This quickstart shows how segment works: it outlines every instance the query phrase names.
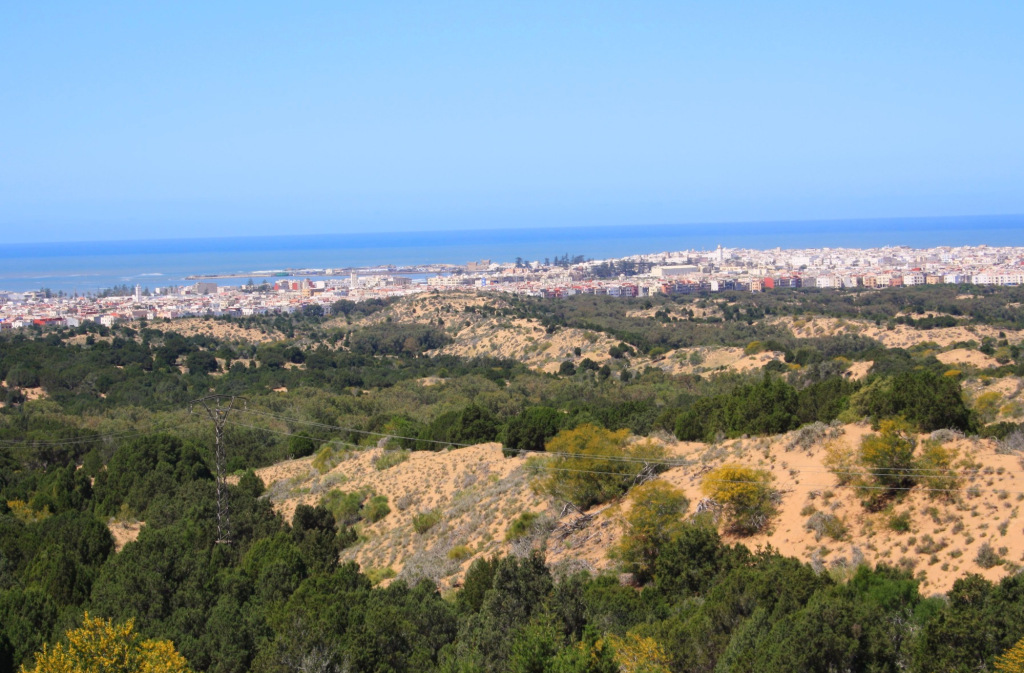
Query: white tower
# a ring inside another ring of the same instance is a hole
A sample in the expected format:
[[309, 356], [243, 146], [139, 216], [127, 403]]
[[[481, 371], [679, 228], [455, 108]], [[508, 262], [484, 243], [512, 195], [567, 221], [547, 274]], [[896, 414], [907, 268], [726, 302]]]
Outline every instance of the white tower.
[[135, 290], [135, 303], [141, 303], [141, 291], [140, 286], [141, 285], [137, 284]]

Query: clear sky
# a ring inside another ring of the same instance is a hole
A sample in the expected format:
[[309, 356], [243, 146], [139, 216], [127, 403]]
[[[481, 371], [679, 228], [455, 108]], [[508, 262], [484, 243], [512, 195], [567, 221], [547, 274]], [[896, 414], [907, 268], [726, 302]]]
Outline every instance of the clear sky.
[[1023, 213], [1024, 201], [1024, 2], [682, 2], [441, 2], [3, 2], [0, 14], [0, 241], [25, 241], [567, 225], [612, 225], [896, 216]]

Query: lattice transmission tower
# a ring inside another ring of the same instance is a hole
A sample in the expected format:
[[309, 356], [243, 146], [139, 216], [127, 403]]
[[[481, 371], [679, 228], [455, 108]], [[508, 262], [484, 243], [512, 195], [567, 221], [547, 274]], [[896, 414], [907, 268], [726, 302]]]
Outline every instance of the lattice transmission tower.
[[203, 407], [214, 424], [215, 432], [216, 504], [217, 528], [217, 544], [231, 544], [230, 516], [226, 478], [226, 452], [223, 436], [223, 430], [229, 415], [233, 411], [246, 408], [247, 400], [241, 396], [223, 395], [211, 395], [193, 401], [190, 405], [190, 413], [193, 413], [197, 405]]

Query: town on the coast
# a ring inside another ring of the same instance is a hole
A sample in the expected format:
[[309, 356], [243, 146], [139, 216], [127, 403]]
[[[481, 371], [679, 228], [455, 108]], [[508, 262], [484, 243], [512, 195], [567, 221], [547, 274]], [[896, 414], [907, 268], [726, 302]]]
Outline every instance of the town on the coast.
[[[119, 291], [70, 296], [43, 289], [25, 292], [0, 291], [0, 329], [15, 329], [34, 325], [76, 327], [86, 320], [107, 326], [126, 321], [211, 316], [238, 317], [304, 311], [329, 313], [338, 300], [360, 301], [394, 297], [421, 292], [461, 290], [557, 298], [580, 294], [634, 297], [657, 295], [695, 295], [728, 291], [771, 292], [810, 288], [838, 291], [872, 288], [877, 290], [924, 284], [1024, 285], [1024, 248], [981, 245], [919, 249], [901, 246], [863, 249], [837, 248], [763, 250], [719, 247], [711, 251], [684, 251], [634, 255], [616, 259], [594, 260], [567, 255], [528, 262], [520, 258], [510, 262], [474, 261], [461, 266], [440, 264], [411, 269], [383, 266], [352, 270], [330, 269], [288, 270], [257, 282], [236, 277], [203, 276], [190, 285], [154, 288], [124, 287]], [[233, 284], [217, 283], [229, 278]]]

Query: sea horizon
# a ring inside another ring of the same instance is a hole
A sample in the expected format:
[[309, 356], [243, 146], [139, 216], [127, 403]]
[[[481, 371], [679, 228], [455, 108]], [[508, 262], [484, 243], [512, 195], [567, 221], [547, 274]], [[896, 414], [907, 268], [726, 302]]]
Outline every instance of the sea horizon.
[[1024, 246], [1024, 214], [974, 216], [849, 219], [606, 226], [578, 226], [349, 233], [120, 240], [0, 244], [0, 291], [52, 290], [83, 294], [125, 284], [154, 288], [188, 283], [187, 276], [250, 273], [263, 270], [459, 264], [487, 258], [493, 261], [538, 260], [564, 255], [601, 259], [687, 250], [710, 250], [717, 247], [757, 249], [862, 248], [905, 246], [916, 248], [971, 245]]

